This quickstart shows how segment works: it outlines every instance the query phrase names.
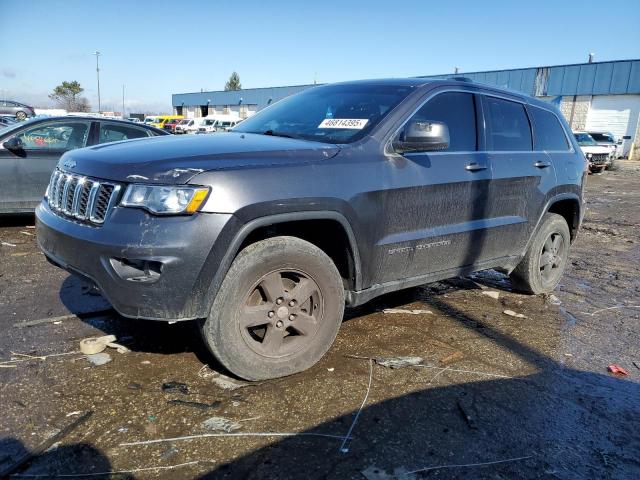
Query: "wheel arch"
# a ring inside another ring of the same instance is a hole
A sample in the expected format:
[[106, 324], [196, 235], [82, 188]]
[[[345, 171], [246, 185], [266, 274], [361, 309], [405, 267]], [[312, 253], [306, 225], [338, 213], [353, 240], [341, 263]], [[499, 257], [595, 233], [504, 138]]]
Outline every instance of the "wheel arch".
[[[232, 263], [240, 251], [250, 244], [263, 239], [281, 235], [294, 236], [310, 242], [319, 247], [329, 255], [336, 264], [345, 282], [345, 289], [361, 289], [361, 268], [360, 255], [354, 232], [349, 222], [341, 213], [334, 211], [309, 211], [284, 213], [258, 217], [246, 223], [240, 227], [231, 240], [219, 265], [214, 274], [207, 291], [203, 307], [208, 311]], [[340, 232], [344, 237], [335, 243], [327, 240], [335, 240], [331, 235]], [[318, 231], [318, 226], [329, 227], [329, 230]], [[345, 246], [347, 250], [331, 247], [332, 242], [336, 247]], [[296, 227], [302, 227], [296, 231]]]
[[572, 194], [565, 194], [554, 197], [550, 200], [544, 212], [553, 213], [563, 216], [562, 217], [566, 220], [569, 230], [572, 243], [576, 237], [580, 225], [581, 215], [581, 206], [579, 198]]

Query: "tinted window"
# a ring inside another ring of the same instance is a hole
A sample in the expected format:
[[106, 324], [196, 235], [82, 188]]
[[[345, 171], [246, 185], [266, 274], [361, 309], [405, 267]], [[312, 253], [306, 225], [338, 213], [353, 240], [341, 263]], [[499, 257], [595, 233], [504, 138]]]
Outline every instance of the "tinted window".
[[25, 149], [30, 150], [70, 150], [86, 146], [89, 129], [89, 123], [83, 122], [58, 122], [54, 123], [39, 124], [23, 131], [16, 136], [22, 141]]
[[530, 127], [524, 106], [518, 103], [491, 97], [485, 97], [485, 104], [486, 110], [485, 114], [487, 123], [487, 146], [488, 150], [499, 151], [526, 151], [532, 149], [532, 140]]
[[473, 94], [457, 92], [448, 92], [437, 95], [431, 99], [412, 117], [410, 121], [437, 121], [444, 122], [447, 126], [449, 130], [450, 142], [449, 148], [444, 151], [475, 151], [477, 142], [476, 127], [476, 115]]
[[599, 142], [608, 142], [615, 143], [615, 139], [609, 134], [603, 133], [596, 133], [590, 132], [590, 134], [594, 140], [598, 141]]
[[535, 149], [549, 151], [567, 151], [569, 147], [564, 131], [556, 116], [552, 113], [542, 109], [533, 107], [529, 110], [534, 124], [535, 142]]
[[104, 123], [100, 123], [100, 128], [99, 143], [104, 143], [131, 139], [148, 137], [149, 135], [147, 130], [130, 126]]

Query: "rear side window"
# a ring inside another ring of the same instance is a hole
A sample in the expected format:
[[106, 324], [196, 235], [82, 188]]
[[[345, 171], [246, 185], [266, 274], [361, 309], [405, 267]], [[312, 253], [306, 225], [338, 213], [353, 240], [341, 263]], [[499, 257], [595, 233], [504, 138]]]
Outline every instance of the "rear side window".
[[569, 145], [566, 136], [562, 127], [556, 116], [552, 113], [542, 109], [533, 107], [529, 110], [533, 122], [535, 138], [535, 149], [547, 151], [565, 151], [569, 150]]
[[524, 107], [522, 104], [492, 97], [485, 97], [484, 99], [486, 122], [487, 120], [487, 146], [488, 150], [497, 151], [528, 151], [532, 150], [532, 136], [528, 118]]
[[149, 136], [149, 132], [145, 129], [116, 124], [108, 124], [100, 122], [99, 144], [104, 143], [139, 138], [144, 138]]
[[476, 116], [474, 99], [472, 93], [452, 92], [445, 92], [437, 95], [430, 100], [412, 117], [410, 121], [437, 121], [444, 122], [447, 126], [449, 130], [450, 142], [449, 148], [443, 151], [475, 151], [477, 143], [476, 124]]

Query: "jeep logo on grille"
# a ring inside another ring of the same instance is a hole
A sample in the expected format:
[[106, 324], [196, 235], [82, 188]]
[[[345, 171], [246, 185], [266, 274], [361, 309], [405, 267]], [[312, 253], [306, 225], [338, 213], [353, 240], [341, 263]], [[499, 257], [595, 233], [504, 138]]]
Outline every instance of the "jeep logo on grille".
[[70, 169], [75, 167], [76, 166], [76, 162], [75, 161], [71, 159], [67, 159], [62, 162], [62, 166]]

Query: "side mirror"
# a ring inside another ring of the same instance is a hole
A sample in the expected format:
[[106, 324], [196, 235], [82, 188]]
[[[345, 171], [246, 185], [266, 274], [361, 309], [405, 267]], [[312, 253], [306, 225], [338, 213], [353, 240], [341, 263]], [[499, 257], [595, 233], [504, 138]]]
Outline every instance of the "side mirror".
[[448, 149], [450, 141], [448, 126], [445, 123], [437, 121], [426, 121], [414, 121], [410, 122], [405, 126], [404, 130], [392, 144], [395, 151], [399, 153], [408, 152], [435, 151]]
[[23, 150], [24, 146], [23, 142], [22, 141], [19, 137], [13, 137], [3, 143], [3, 147], [6, 149], [14, 152]]

